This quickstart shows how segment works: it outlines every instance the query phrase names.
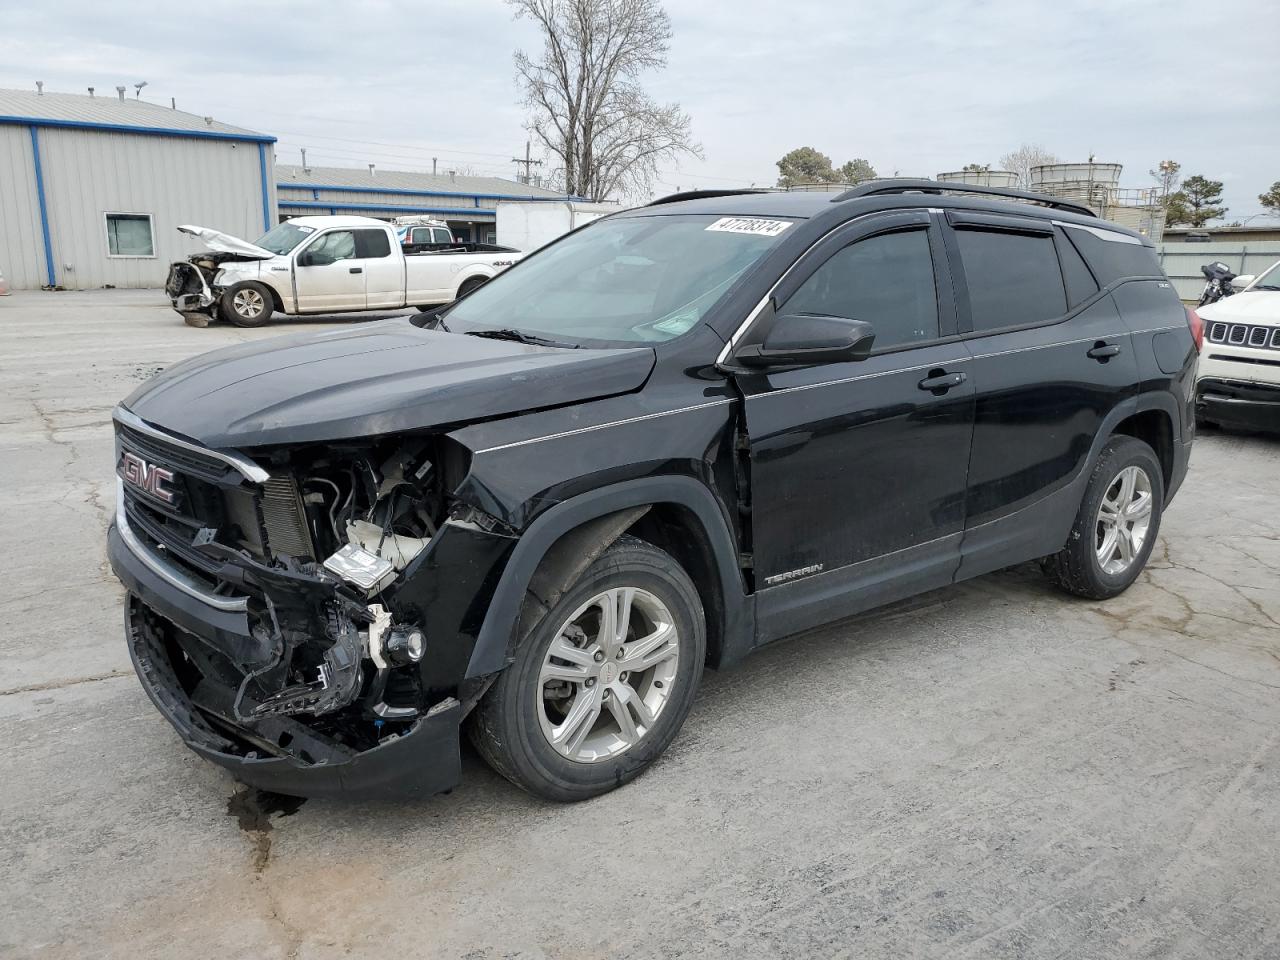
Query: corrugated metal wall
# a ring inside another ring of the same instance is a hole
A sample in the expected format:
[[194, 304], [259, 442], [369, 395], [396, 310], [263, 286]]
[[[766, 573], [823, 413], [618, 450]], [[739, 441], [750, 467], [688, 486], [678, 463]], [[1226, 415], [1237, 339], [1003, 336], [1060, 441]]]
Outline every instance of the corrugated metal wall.
[[328, 190], [324, 187], [302, 187], [287, 183], [279, 183], [280, 212], [282, 216], [324, 215], [332, 211], [338, 214], [367, 216], [388, 220], [402, 210], [406, 214], [424, 210], [443, 219], [491, 222], [496, 215], [497, 200], [469, 195], [385, 193], [375, 190]]
[[12, 289], [38, 289], [45, 281], [43, 246], [38, 207], [31, 139], [28, 127], [0, 125], [0, 269]]
[[1200, 298], [1205, 281], [1200, 266], [1213, 261], [1223, 261], [1238, 275], [1261, 273], [1280, 259], [1280, 240], [1244, 243], [1236, 242], [1202, 243], [1164, 243], [1157, 246], [1163, 269], [1173, 283], [1180, 298], [1194, 302]]
[[[202, 249], [200, 244], [176, 232], [178, 224], [194, 223], [253, 240], [264, 232], [262, 159], [256, 142], [172, 137], [142, 134], [38, 127], [38, 134], [56, 284], [73, 289], [161, 286], [170, 262]], [[38, 287], [46, 282], [40, 219], [29, 216], [36, 203], [29, 127], [0, 125], [0, 169], [17, 170], [19, 177], [0, 177], [0, 252], [15, 288]], [[107, 212], [151, 215], [156, 256], [120, 258], [108, 256], [105, 217]], [[276, 217], [272, 150], [268, 143], [265, 156], [267, 203], [272, 223]], [[26, 264], [33, 259], [37, 268], [32, 272]]]

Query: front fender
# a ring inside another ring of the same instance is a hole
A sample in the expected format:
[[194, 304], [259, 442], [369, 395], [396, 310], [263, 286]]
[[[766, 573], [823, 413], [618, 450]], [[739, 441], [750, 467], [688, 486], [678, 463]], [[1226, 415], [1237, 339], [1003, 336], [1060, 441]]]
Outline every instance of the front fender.
[[469, 679], [497, 672], [506, 665], [516, 640], [522, 605], [531, 582], [544, 557], [561, 538], [584, 523], [631, 508], [668, 503], [687, 508], [697, 520], [711, 547], [725, 610], [725, 622], [719, 667], [744, 657], [755, 642], [755, 597], [746, 593], [728, 521], [711, 492], [692, 478], [673, 476], [639, 478], [589, 491], [547, 509], [527, 527], [513, 550], [492, 597], [469, 662], [466, 675]]

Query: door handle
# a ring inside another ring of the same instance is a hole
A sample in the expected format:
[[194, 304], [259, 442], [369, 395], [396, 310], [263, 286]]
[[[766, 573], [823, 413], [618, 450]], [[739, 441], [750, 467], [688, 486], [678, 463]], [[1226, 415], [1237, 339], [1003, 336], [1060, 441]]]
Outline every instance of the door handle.
[[350, 274], [358, 274], [362, 273], [362, 268], [358, 267], [352, 267], [348, 269]]
[[929, 371], [929, 376], [918, 382], [919, 389], [930, 391], [937, 395], [942, 395], [952, 388], [960, 385], [966, 381], [968, 375], [963, 372], [948, 373], [940, 369]]
[[1097, 342], [1094, 347], [1087, 351], [1087, 356], [1100, 362], [1106, 362], [1108, 359], [1117, 355], [1121, 352], [1120, 346], [1113, 344], [1107, 344], [1103, 342]]

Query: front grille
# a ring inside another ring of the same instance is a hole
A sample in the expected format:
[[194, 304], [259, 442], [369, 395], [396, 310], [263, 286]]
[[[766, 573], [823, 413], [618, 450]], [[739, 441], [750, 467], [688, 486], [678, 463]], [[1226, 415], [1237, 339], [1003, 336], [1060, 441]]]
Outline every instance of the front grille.
[[156, 438], [134, 430], [122, 424], [116, 423], [117, 437], [124, 448], [129, 449], [150, 462], [160, 462], [187, 475], [193, 476], [210, 483], [217, 483], [226, 479], [229, 474], [236, 475], [234, 469], [214, 458], [201, 456], [184, 448], [166, 444]]
[[236, 551], [245, 551], [262, 562], [283, 556], [314, 558], [307, 518], [295, 479], [288, 473], [278, 473], [259, 485], [249, 482], [238, 470], [221, 460], [116, 423], [119, 454], [128, 451], [143, 459], [149, 466], [173, 472], [165, 490], [174, 497], [169, 503], [126, 481], [123, 486], [125, 515], [131, 529], [147, 546], [183, 572], [215, 590], [226, 586], [216, 577], [223, 564], [195, 548], [192, 543], [202, 530], [214, 530], [214, 542]]
[[1245, 324], [1235, 324], [1223, 322], [1212, 322], [1209, 327], [1208, 340], [1212, 343], [1251, 347], [1257, 349], [1273, 349], [1280, 350], [1280, 327]]

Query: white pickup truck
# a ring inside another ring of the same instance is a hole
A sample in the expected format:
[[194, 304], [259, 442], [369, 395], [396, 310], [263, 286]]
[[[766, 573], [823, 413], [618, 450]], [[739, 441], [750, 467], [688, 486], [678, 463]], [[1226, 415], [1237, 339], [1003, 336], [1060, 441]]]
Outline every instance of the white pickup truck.
[[276, 311], [291, 315], [382, 310], [442, 304], [463, 296], [521, 258], [520, 252], [498, 247], [475, 253], [455, 248], [405, 251], [392, 224], [357, 216], [305, 216], [284, 221], [253, 243], [208, 228], [184, 224], [176, 229], [201, 240], [211, 251], [172, 263], [165, 289], [175, 309], [193, 326], [205, 326], [218, 317], [243, 328], [264, 325]]

